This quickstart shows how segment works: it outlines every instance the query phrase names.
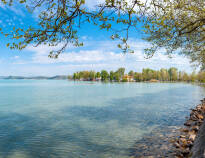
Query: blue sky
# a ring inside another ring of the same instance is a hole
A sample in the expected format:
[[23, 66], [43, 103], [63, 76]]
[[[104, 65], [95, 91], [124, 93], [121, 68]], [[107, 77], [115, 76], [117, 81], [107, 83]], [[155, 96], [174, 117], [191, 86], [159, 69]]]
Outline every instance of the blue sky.
[[[132, 70], [139, 72], [144, 68], [151, 68], [155, 69], [175, 67], [181, 70], [189, 72], [193, 71], [188, 59], [176, 54], [171, 58], [165, 55], [163, 50], [160, 50], [152, 59], [144, 59], [143, 49], [149, 47], [149, 43], [141, 40], [140, 34], [133, 31], [129, 41], [130, 46], [136, 52], [133, 54], [123, 54], [120, 49], [117, 48], [117, 41], [111, 41], [109, 38], [111, 34], [110, 32], [103, 31], [91, 25], [87, 25], [84, 29], [80, 30], [80, 39], [85, 41], [84, 43], [84, 47], [74, 48], [73, 46], [69, 46], [64, 53], [60, 55], [58, 59], [52, 59], [48, 58], [48, 53], [53, 49], [58, 49], [49, 47], [46, 45], [42, 45], [38, 47], [29, 46], [25, 49], [21, 51], [13, 50], [6, 48], [7, 39], [1, 35], [0, 48], [0, 76], [13, 75], [21, 75], [28, 76], [45, 75], [50, 76], [71, 74], [76, 71], [87, 70], [92, 70], [99, 71], [103, 69], [110, 70], [115, 70], [121, 67], [125, 67], [127, 71]], [[14, 27], [25, 27], [29, 25], [35, 25], [37, 19], [35, 14], [32, 15], [27, 12], [19, 5], [15, 5], [11, 7], [6, 7], [0, 4], [0, 27], [6, 30], [10, 30]], [[100, 1], [87, 0], [86, 5], [91, 9], [93, 9], [94, 5]]]

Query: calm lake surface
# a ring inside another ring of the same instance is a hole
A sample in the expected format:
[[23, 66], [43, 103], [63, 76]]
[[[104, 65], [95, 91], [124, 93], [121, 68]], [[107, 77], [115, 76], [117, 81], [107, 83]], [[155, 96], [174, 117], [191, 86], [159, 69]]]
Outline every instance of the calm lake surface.
[[0, 80], [0, 158], [47, 158], [45, 157], [53, 158], [129, 158], [129, 149], [134, 145], [136, 141], [142, 139], [144, 135], [151, 133], [155, 128], [165, 128], [168, 126], [180, 126], [185, 122], [185, 117], [189, 115], [189, 109], [195, 106], [204, 96], [205, 92], [204, 88], [195, 85], [179, 83], [130, 83], [120, 84], [116, 83], [110, 84], [83, 82], [62, 81], [52, 80]]

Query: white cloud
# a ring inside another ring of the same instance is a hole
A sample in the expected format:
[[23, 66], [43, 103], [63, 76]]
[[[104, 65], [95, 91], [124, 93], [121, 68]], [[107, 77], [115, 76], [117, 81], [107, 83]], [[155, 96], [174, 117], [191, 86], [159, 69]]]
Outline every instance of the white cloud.
[[13, 5], [11, 6], [7, 5], [9, 4], [6, 5], [1, 2], [0, 3], [0, 8], [6, 10], [12, 11], [14, 13], [19, 16], [25, 17], [24, 11], [26, 10], [25, 6], [23, 6], [23, 5], [18, 3], [14, 1]]
[[[182, 56], [175, 54], [170, 58], [166, 55], [161, 52], [156, 53], [151, 59], [145, 59], [145, 55], [143, 53], [143, 49], [149, 46], [149, 44], [145, 42], [137, 40], [131, 40], [130, 45], [135, 50], [134, 54], [127, 53], [127, 54], [120, 53], [119, 50], [112, 48], [114, 47], [112, 41], [105, 41], [97, 42], [98, 46], [97, 47], [95, 42], [89, 42], [89, 47], [87, 47], [84, 50], [80, 48], [72, 50], [68, 49], [60, 55], [58, 59], [52, 59], [48, 58], [48, 53], [53, 49], [47, 46], [32, 47], [28, 47], [27, 50], [34, 52], [32, 56], [32, 64], [41, 64], [43, 69], [45, 64], [47, 70], [50, 65], [51, 72], [55, 75], [55, 73], [59, 74], [64, 74], [71, 73], [76, 71], [85, 70], [94, 70], [99, 71], [103, 69], [109, 70], [115, 70], [120, 67], [124, 67], [128, 70], [140, 71], [144, 68], [151, 68], [156, 69], [165, 68], [176, 67], [180, 70], [184, 70], [191, 73], [192, 69], [188, 59]], [[87, 48], [91, 48], [95, 46], [95, 50], [90, 50]], [[55, 47], [56, 49], [61, 47]], [[106, 47], [103, 46], [105, 43]]]
[[[62, 48], [63, 44], [63, 43], [56, 46], [41, 45], [40, 45], [36, 47], [31, 45], [26, 48], [26, 50], [37, 53], [38, 54], [44, 55], [46, 55], [44, 54], [49, 55], [47, 54], [53, 50], [60, 50], [58, 49]], [[70, 49], [75, 48], [71, 45], [69, 45], [68, 44], [67, 49]]]
[[16, 15], [20, 16], [25, 17], [25, 15], [23, 11], [22, 7], [21, 7], [18, 5], [19, 6], [15, 5], [11, 7], [6, 7], [15, 13]]
[[83, 40], [87, 40], [89, 38], [86, 36], [82, 36], [81, 39]]
[[[59, 55], [58, 59], [54, 59], [48, 58], [48, 55], [52, 48], [44, 45], [45, 46], [33, 47], [28, 47], [27, 50], [35, 52], [32, 58], [32, 62], [35, 63], [47, 64], [52, 63], [92, 63], [105, 62], [117, 60], [123, 59], [122, 58], [123, 55], [120, 53], [109, 52], [105, 52], [100, 50], [85, 50], [66, 52]], [[59, 46], [60, 47], [56, 47], [53, 49], [58, 49], [61, 47]]]
[[105, 3], [105, 0], [85, 0], [85, 4], [87, 8], [88, 6], [88, 8], [94, 10], [92, 9], [96, 9], [96, 5], [97, 6], [100, 4]]
[[0, 1], [0, 8], [5, 9], [5, 5]]
[[120, 67], [125, 67], [127, 71], [132, 70], [140, 72], [144, 68], [149, 68], [156, 69], [165, 68], [176, 67], [180, 70], [184, 70], [190, 73], [192, 70], [187, 59], [186, 61], [182, 56], [177, 56], [174, 58], [170, 59], [164, 55], [160, 54], [156, 55], [151, 59], [144, 59], [143, 54], [139, 52], [135, 54], [119, 54], [112, 52], [103, 52], [93, 51], [88, 55], [86, 51], [82, 51], [78, 52], [68, 53], [64, 59], [58, 59], [61, 61], [50, 63], [46, 61], [46, 56], [37, 63], [20, 63], [14, 66], [7, 69], [7, 73], [12, 72], [18, 73], [22, 75], [47, 75], [51, 76], [54, 75], [58, 75], [65, 74], [63, 75], [71, 74], [76, 71], [91, 70], [100, 71], [103, 69], [110, 71], [112, 70], [116, 70]]
[[14, 56], [14, 59], [19, 59], [19, 56]]
[[[85, 5], [88, 9], [92, 10], [96, 10], [97, 8], [97, 6], [101, 5], [99, 4], [104, 4], [105, 2], [105, 0], [85, 0]], [[153, 1], [149, 0], [138, 0], [138, 3], [142, 4], [140, 5], [145, 5], [150, 7], [149, 9], [151, 12], [154, 8], [152, 4], [150, 3]], [[131, 6], [135, 3], [134, 2], [133, 0], [126, 0], [127, 4]], [[137, 4], [135, 7], [135, 10], [139, 11], [139, 7]], [[143, 7], [140, 7], [140, 8], [142, 12]]]
[[64, 53], [58, 57], [60, 58], [55, 62], [72, 63], [102, 63], [102, 62], [106, 63], [118, 61], [122, 60], [123, 58], [121, 53], [107, 52], [105, 52], [97, 50], [90, 51], [88, 50], [89, 51], [84, 51], [74, 52]]

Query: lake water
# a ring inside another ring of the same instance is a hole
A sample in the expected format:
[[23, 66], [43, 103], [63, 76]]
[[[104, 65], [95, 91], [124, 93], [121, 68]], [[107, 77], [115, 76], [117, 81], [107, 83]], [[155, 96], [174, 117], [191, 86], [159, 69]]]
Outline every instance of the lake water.
[[166, 128], [169, 126], [179, 126], [184, 123], [185, 117], [189, 115], [189, 109], [199, 103], [200, 99], [204, 97], [205, 92], [204, 88], [195, 85], [179, 83], [114, 83], [105, 83], [80, 82], [49, 80], [0, 80], [0, 158], [59, 158], [128, 158], [130, 153], [130, 148], [134, 145], [136, 141], [142, 139], [144, 135], [147, 135], [157, 128]]

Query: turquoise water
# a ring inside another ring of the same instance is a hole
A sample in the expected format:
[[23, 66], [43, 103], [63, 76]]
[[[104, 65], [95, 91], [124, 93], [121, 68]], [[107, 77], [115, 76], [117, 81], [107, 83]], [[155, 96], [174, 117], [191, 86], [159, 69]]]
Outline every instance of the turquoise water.
[[157, 128], [165, 128], [168, 126], [175, 126], [182, 125], [185, 119], [189, 114], [189, 109], [199, 103], [199, 100], [204, 97], [205, 92], [204, 88], [195, 85], [179, 83], [128, 83], [120, 84], [116, 83], [110, 84], [83, 82], [79, 82], [47, 80], [0, 80], [0, 158], [47, 158], [45, 157], [54, 158], [128, 158], [129, 150], [137, 140], [140, 140], [146, 134]]

